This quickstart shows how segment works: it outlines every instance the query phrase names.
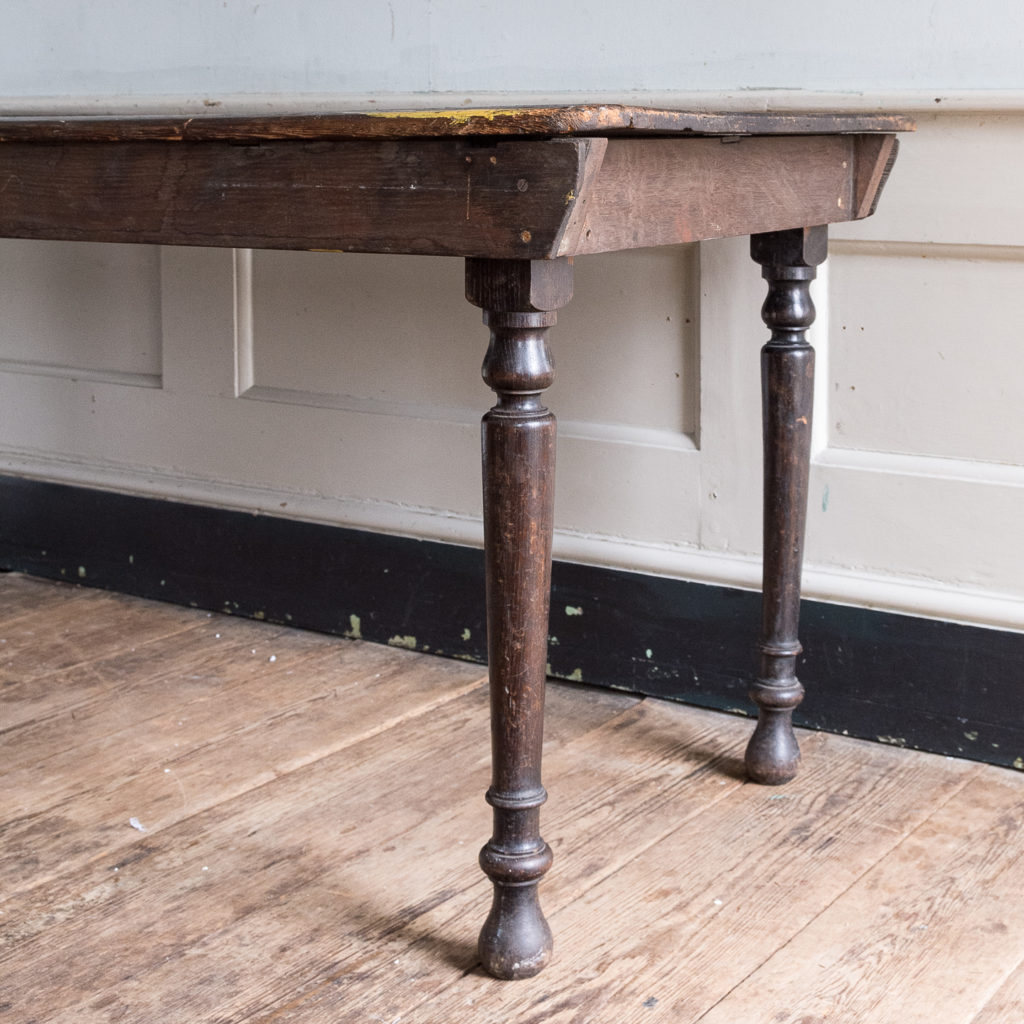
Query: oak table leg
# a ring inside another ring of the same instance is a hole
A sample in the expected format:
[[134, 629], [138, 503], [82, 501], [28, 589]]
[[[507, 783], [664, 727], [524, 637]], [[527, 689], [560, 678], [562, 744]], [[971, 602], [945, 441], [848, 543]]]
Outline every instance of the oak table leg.
[[802, 649], [798, 637], [801, 574], [808, 490], [813, 393], [814, 351], [804, 337], [816, 314], [808, 289], [827, 253], [827, 227], [822, 226], [752, 235], [751, 257], [760, 264], [769, 289], [761, 314], [772, 335], [762, 350], [762, 401], [764, 457], [764, 546], [760, 670], [749, 694], [759, 709], [758, 722], [746, 750], [746, 771], [752, 781], [773, 785], [790, 781], [798, 770], [800, 754], [792, 726], [792, 713], [805, 693], [796, 675], [796, 660]]
[[493, 772], [487, 799], [493, 808], [493, 836], [480, 853], [480, 865], [494, 884], [493, 905], [479, 937], [479, 952], [484, 969], [496, 977], [510, 979], [538, 974], [550, 957], [553, 938], [538, 901], [538, 882], [551, 865], [552, 852], [539, 833], [539, 810], [547, 796], [540, 780], [550, 587], [555, 438], [555, 419], [541, 401], [541, 393], [553, 382], [553, 368], [546, 337], [558, 309], [568, 303], [572, 294], [572, 268], [570, 260], [536, 261], [469, 258], [466, 264], [466, 298], [484, 310], [484, 322], [490, 327], [490, 342], [483, 366], [483, 379], [497, 393], [498, 402], [484, 417], [482, 427], [485, 552]]

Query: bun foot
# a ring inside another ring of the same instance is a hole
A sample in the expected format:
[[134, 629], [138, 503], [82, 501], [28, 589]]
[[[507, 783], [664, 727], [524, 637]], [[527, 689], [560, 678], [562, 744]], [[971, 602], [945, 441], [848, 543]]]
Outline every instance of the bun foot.
[[552, 949], [552, 934], [539, 906], [536, 884], [518, 885], [504, 885], [496, 884], [490, 913], [481, 931], [478, 948], [482, 965], [488, 973], [499, 979], [512, 980], [530, 977], [539, 973], [550, 960]]
[[753, 782], [766, 785], [780, 785], [791, 781], [797, 774], [800, 763], [800, 753], [791, 722], [792, 711], [775, 711], [762, 709], [746, 750], [745, 765], [748, 778]]

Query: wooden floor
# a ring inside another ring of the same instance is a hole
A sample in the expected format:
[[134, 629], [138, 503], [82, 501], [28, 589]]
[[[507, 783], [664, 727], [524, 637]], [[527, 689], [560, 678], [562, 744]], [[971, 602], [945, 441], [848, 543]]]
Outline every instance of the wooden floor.
[[508, 984], [485, 978], [475, 965], [474, 942], [490, 896], [475, 857], [489, 830], [487, 698], [481, 667], [20, 577], [0, 577], [0, 764], [0, 1021], [202, 1024], [209, 1022], [472, 1024], [515, 1022], [770, 1024], [1022, 1024], [1024, 1018], [1024, 774], [821, 734], [803, 735], [804, 773], [784, 790], [746, 785], [739, 770], [748, 721], [661, 702], [560, 684], [549, 689], [544, 830], [556, 860], [541, 893], [555, 936], [555, 960], [539, 978]]

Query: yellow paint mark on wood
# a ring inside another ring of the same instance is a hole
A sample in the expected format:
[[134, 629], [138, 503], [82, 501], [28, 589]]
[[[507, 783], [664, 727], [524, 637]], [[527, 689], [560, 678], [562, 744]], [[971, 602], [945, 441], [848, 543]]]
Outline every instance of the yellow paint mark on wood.
[[352, 614], [349, 617], [350, 626], [349, 630], [344, 631], [344, 636], [351, 639], [362, 639], [361, 628], [361, 620], [358, 615]]
[[492, 120], [501, 116], [515, 116], [520, 115], [521, 111], [514, 108], [470, 108], [466, 109], [417, 110], [395, 111], [366, 111], [368, 117], [387, 119], [440, 119], [447, 120], [454, 124], [465, 124], [474, 119]]

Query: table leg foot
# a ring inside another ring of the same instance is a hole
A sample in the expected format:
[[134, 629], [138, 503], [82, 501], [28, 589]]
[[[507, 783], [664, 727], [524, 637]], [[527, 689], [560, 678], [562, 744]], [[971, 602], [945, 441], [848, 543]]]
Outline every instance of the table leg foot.
[[801, 756], [792, 726], [792, 713], [805, 693], [796, 675], [796, 662], [801, 650], [798, 635], [801, 575], [808, 490], [813, 394], [814, 350], [806, 341], [806, 330], [814, 322], [815, 312], [809, 287], [827, 254], [827, 229], [822, 226], [752, 235], [751, 256], [760, 264], [769, 289], [761, 314], [772, 335], [762, 350], [762, 396], [764, 459], [764, 548], [760, 671], [749, 693], [759, 709], [759, 719], [746, 753], [747, 775], [755, 782], [778, 785], [794, 778]]
[[746, 748], [745, 763], [747, 775], [751, 781], [768, 785], [784, 784], [794, 778], [799, 768], [800, 752], [792, 725], [792, 713], [804, 695], [804, 689], [794, 677], [792, 686], [772, 686], [760, 680], [755, 681], [750, 690], [750, 696], [759, 709], [757, 723]]
[[538, 836], [539, 844], [530, 850], [511, 852], [499, 848], [492, 839], [479, 854], [481, 867], [494, 883], [492, 907], [479, 936], [478, 951], [484, 970], [498, 978], [509, 980], [534, 976], [547, 964], [552, 952], [552, 934], [540, 907], [538, 895], [538, 880], [548, 869], [552, 861], [551, 849]]
[[480, 854], [480, 865], [494, 884], [493, 907], [480, 935], [479, 950], [484, 969], [501, 979], [528, 977], [540, 971], [551, 955], [552, 937], [539, 905], [537, 887], [553, 858], [539, 831], [539, 813], [546, 796], [540, 780], [553, 521], [555, 420], [540, 398], [554, 377], [546, 334], [557, 318], [554, 311], [571, 300], [573, 268], [568, 260], [541, 261], [470, 259], [466, 263], [466, 298], [482, 308], [491, 335], [482, 375], [499, 399], [482, 424], [484, 523], [493, 780], [486, 797], [493, 809], [493, 835]]

